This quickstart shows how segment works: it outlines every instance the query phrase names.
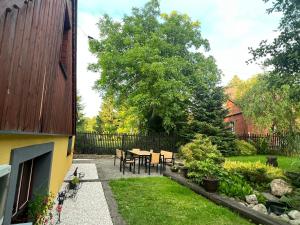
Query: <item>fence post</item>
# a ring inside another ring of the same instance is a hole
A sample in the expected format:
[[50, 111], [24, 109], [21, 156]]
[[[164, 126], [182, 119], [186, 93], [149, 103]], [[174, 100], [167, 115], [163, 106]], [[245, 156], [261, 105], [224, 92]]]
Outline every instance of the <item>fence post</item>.
[[125, 142], [125, 134], [122, 134], [122, 149], [124, 152]]

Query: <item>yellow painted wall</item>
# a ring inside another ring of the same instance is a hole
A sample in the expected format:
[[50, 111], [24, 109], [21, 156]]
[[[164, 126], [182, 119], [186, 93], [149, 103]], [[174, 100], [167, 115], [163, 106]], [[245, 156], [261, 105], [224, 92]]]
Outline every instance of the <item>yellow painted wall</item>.
[[[54, 142], [54, 148], [52, 164], [52, 168], [50, 182], [50, 191], [55, 195], [59, 190], [66, 174], [72, 163], [73, 153], [68, 156], [67, 155], [68, 140], [68, 136], [45, 136], [23, 135], [0, 135], [0, 164], [9, 164], [10, 162], [11, 150], [17, 148], [24, 147], [37, 144], [41, 144], [45, 143]], [[74, 143], [75, 137], [73, 137], [72, 149], [74, 149]]]

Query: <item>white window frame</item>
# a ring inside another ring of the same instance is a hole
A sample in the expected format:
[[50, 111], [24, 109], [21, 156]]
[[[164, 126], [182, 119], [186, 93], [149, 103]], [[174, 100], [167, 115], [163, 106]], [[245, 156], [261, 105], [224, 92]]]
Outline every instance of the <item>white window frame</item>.
[[30, 192], [31, 184], [32, 175], [33, 165], [34, 162], [32, 158], [31, 161], [32, 161], [31, 166], [29, 180], [29, 184], [26, 198], [25, 202], [20, 206], [19, 205], [20, 191], [21, 191], [23, 175], [24, 164], [25, 162], [22, 163], [22, 166], [20, 180], [20, 185], [19, 185], [17, 201], [15, 211], [12, 216], [15, 216], [19, 210], [23, 208], [29, 200], [29, 196]]
[[235, 121], [230, 121], [230, 126], [232, 133], [235, 133]]

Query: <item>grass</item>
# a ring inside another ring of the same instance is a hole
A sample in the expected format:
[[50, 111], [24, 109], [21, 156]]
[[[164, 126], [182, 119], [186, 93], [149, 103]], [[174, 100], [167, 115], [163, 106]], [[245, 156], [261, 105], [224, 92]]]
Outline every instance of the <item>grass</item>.
[[[298, 169], [299, 171], [300, 163], [300, 157], [293, 157], [281, 156], [277, 156], [279, 167], [280, 168], [286, 171], [294, 171]], [[263, 163], [266, 163], [266, 155], [256, 155], [254, 156], [240, 156], [228, 157], [227, 159], [232, 161], [251, 162], [255, 162], [259, 161]]]
[[180, 185], [166, 177], [150, 177], [146, 178], [135, 178], [115, 180], [110, 182], [111, 187], [118, 205], [119, 211], [128, 225], [161, 225], [165, 224], [180, 225], [184, 224], [185, 225], [216, 225], [214, 224], [223, 225], [248, 225], [252, 224], [228, 209], [215, 204], [185, 187]]

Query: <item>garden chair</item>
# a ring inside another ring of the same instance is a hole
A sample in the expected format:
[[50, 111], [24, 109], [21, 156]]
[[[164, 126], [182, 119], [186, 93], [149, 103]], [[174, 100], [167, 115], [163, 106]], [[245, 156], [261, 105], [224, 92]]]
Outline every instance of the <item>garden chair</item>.
[[163, 163], [164, 169], [167, 163], [172, 163], [173, 166], [175, 162], [175, 160], [174, 153], [169, 151], [161, 150], [161, 152], [160, 152], [163, 157], [164, 157], [163, 162]]
[[114, 158], [114, 167], [116, 163], [116, 160], [117, 158], [120, 159], [120, 171], [121, 173], [122, 159], [123, 151], [119, 149], [116, 149], [115, 155]]
[[132, 171], [132, 165], [133, 167], [133, 173], [135, 173], [135, 159], [130, 153], [129, 155], [127, 151], [123, 152], [125, 151], [121, 152], [123, 153], [122, 161], [123, 169], [123, 174], [125, 174], [125, 168], [128, 163], [129, 165], [129, 171]]
[[160, 175], [162, 171], [162, 162], [163, 162], [161, 158], [161, 154], [159, 153], [151, 153], [149, 158], [144, 159], [146, 160], [145, 165], [145, 172], [146, 174], [148, 168], [148, 174], [150, 175], [151, 170], [151, 166], [156, 166], [156, 170], [158, 173], [158, 167], [160, 164]]

